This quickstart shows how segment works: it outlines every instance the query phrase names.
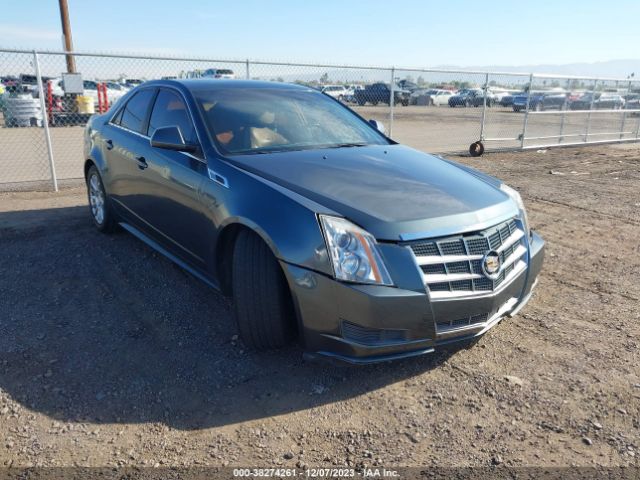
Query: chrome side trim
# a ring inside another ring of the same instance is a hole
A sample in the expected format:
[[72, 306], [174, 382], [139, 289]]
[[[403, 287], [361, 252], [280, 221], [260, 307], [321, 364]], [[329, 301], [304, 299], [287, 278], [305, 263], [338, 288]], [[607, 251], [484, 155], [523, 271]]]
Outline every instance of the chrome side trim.
[[227, 178], [215, 171], [210, 168], [208, 168], [208, 175], [210, 179], [226, 188], [230, 188], [229, 185]]
[[202, 281], [210, 287], [216, 290], [220, 291], [220, 286], [211, 279], [206, 276], [178, 257], [171, 253], [155, 241], [132, 225], [125, 222], [120, 222], [119, 225], [134, 236], [167, 258], [172, 261], [192, 275]]

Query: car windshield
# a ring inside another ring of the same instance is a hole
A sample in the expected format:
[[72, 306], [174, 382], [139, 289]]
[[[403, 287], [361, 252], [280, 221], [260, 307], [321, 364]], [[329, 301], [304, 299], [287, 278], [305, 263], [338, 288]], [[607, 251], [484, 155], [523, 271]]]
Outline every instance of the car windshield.
[[386, 138], [348, 109], [316, 90], [307, 90], [272, 88], [232, 88], [228, 89], [196, 90], [194, 94], [213, 140], [225, 154], [250, 154], [323, 148], [389, 144]]

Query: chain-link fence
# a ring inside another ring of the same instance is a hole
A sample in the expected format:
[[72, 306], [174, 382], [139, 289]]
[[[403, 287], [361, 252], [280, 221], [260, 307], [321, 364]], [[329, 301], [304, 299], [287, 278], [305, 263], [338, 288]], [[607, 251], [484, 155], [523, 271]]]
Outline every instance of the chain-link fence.
[[553, 146], [638, 140], [640, 127], [640, 83], [629, 79], [597, 79], [533, 74], [419, 69], [279, 63], [243, 60], [225, 60], [83, 53], [73, 53], [77, 75], [67, 74], [67, 54], [63, 52], [37, 52], [22, 50], [0, 50], [0, 189], [47, 183], [57, 189], [57, 182], [82, 177], [83, 128], [91, 114], [103, 112], [130, 89], [147, 80], [165, 78], [234, 78], [296, 83], [318, 89], [338, 99], [365, 118], [382, 121], [388, 134], [397, 141], [425, 151], [443, 153], [467, 151], [477, 155], [485, 150], [542, 148]]

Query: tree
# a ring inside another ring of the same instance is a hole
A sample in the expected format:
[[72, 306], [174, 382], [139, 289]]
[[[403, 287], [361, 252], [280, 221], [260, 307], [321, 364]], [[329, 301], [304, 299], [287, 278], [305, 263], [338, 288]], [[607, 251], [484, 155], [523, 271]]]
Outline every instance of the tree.
[[416, 81], [417, 85], [422, 86], [424, 86], [426, 82], [422, 76], [418, 76]]
[[329, 76], [327, 72], [324, 72], [320, 78], [320, 83], [324, 84], [329, 82]]

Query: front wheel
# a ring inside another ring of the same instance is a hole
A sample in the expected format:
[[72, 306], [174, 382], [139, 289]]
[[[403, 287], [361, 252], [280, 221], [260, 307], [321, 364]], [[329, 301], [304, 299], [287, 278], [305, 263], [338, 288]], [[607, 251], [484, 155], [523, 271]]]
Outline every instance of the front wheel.
[[88, 194], [89, 206], [93, 222], [97, 229], [104, 233], [111, 233], [117, 229], [117, 221], [111, 205], [110, 200], [106, 192], [98, 170], [94, 165], [88, 170], [86, 181]]
[[295, 316], [289, 289], [279, 263], [265, 242], [254, 232], [243, 230], [238, 235], [233, 252], [232, 265], [232, 285], [235, 308], [235, 315], [240, 335], [243, 341], [248, 347], [258, 350], [267, 350], [284, 346], [290, 342], [295, 332]]

